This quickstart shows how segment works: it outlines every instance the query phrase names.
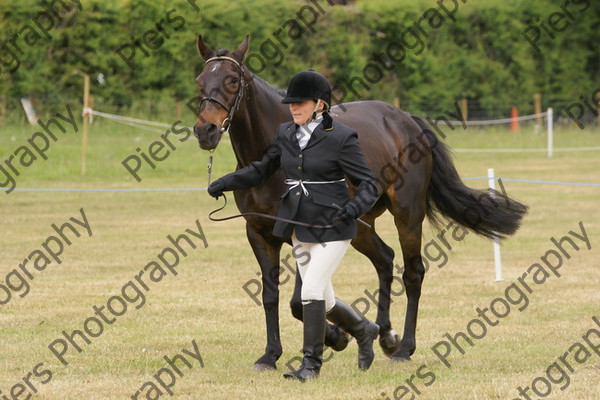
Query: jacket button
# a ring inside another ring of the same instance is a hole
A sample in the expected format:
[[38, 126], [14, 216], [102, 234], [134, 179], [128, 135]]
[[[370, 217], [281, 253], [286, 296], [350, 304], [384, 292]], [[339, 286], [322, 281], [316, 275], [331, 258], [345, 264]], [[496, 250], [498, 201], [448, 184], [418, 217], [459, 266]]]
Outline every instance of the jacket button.
[[301, 154], [300, 153], [298, 157], [300, 158], [303, 158], [303, 155]]
[[295, 193], [298, 197], [300, 194], [300, 192], [298, 191]]
[[298, 170], [302, 170], [302, 167], [300, 166], [297, 167]]

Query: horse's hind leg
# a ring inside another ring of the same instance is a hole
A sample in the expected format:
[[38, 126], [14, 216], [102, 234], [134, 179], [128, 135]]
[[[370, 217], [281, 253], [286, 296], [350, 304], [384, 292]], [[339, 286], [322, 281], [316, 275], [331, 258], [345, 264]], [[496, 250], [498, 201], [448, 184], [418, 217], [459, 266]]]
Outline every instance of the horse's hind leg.
[[[403, 256], [404, 264], [404, 271], [402, 277], [405, 287], [407, 298], [407, 306], [403, 336], [399, 348], [391, 355], [391, 361], [404, 361], [409, 360], [416, 348], [416, 341], [415, 337], [419, 302], [425, 271], [421, 256], [421, 247], [422, 221], [424, 216], [416, 219], [414, 215], [409, 218], [396, 210], [393, 210], [395, 222], [399, 234]], [[414, 221], [411, 225], [406, 221]]]
[[[373, 229], [364, 228], [360, 223], [359, 225], [357, 238], [352, 241], [352, 245], [360, 252], [369, 258], [375, 267], [378, 275], [379, 285], [379, 291], [377, 315], [376, 322], [380, 327], [379, 343], [386, 356], [390, 357], [398, 348], [400, 339], [391, 326], [389, 314], [391, 301], [390, 296], [393, 277], [393, 266], [394, 252], [392, 248], [385, 244]], [[370, 218], [367, 214], [363, 219], [374, 227], [374, 218]]]

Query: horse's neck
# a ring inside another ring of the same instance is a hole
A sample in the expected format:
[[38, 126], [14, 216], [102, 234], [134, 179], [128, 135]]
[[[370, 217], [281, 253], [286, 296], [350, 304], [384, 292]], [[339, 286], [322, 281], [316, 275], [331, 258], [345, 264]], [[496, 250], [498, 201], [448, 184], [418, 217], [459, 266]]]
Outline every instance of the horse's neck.
[[247, 166], [252, 162], [261, 159], [272, 142], [276, 134], [277, 127], [289, 117], [286, 106], [281, 103], [281, 96], [274, 90], [263, 83], [252, 75], [249, 80], [247, 91], [237, 114], [233, 117], [230, 135], [232, 144], [238, 163], [242, 166]]

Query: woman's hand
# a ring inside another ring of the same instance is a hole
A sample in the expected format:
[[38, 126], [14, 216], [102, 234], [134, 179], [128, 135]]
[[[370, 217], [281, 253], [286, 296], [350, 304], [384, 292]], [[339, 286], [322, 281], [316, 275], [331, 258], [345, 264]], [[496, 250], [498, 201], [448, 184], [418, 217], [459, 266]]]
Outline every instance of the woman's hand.
[[348, 201], [345, 206], [340, 208], [336, 213], [333, 218], [333, 222], [335, 223], [339, 222], [344, 223], [354, 220], [358, 218], [358, 212], [352, 201]]
[[211, 183], [211, 184], [208, 189], [208, 190], [209, 195], [217, 199], [221, 196], [222, 196], [224, 191], [226, 190], [226, 186], [224, 181], [222, 179], [218, 179]]

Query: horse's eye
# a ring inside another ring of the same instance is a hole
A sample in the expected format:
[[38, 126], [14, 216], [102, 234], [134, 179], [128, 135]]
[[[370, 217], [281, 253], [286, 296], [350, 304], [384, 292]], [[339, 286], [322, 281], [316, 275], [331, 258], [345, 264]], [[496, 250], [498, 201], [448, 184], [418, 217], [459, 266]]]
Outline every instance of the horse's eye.
[[231, 78], [230, 80], [230, 84], [234, 85], [238, 83], [239, 81], [239, 79], [237, 78]]

